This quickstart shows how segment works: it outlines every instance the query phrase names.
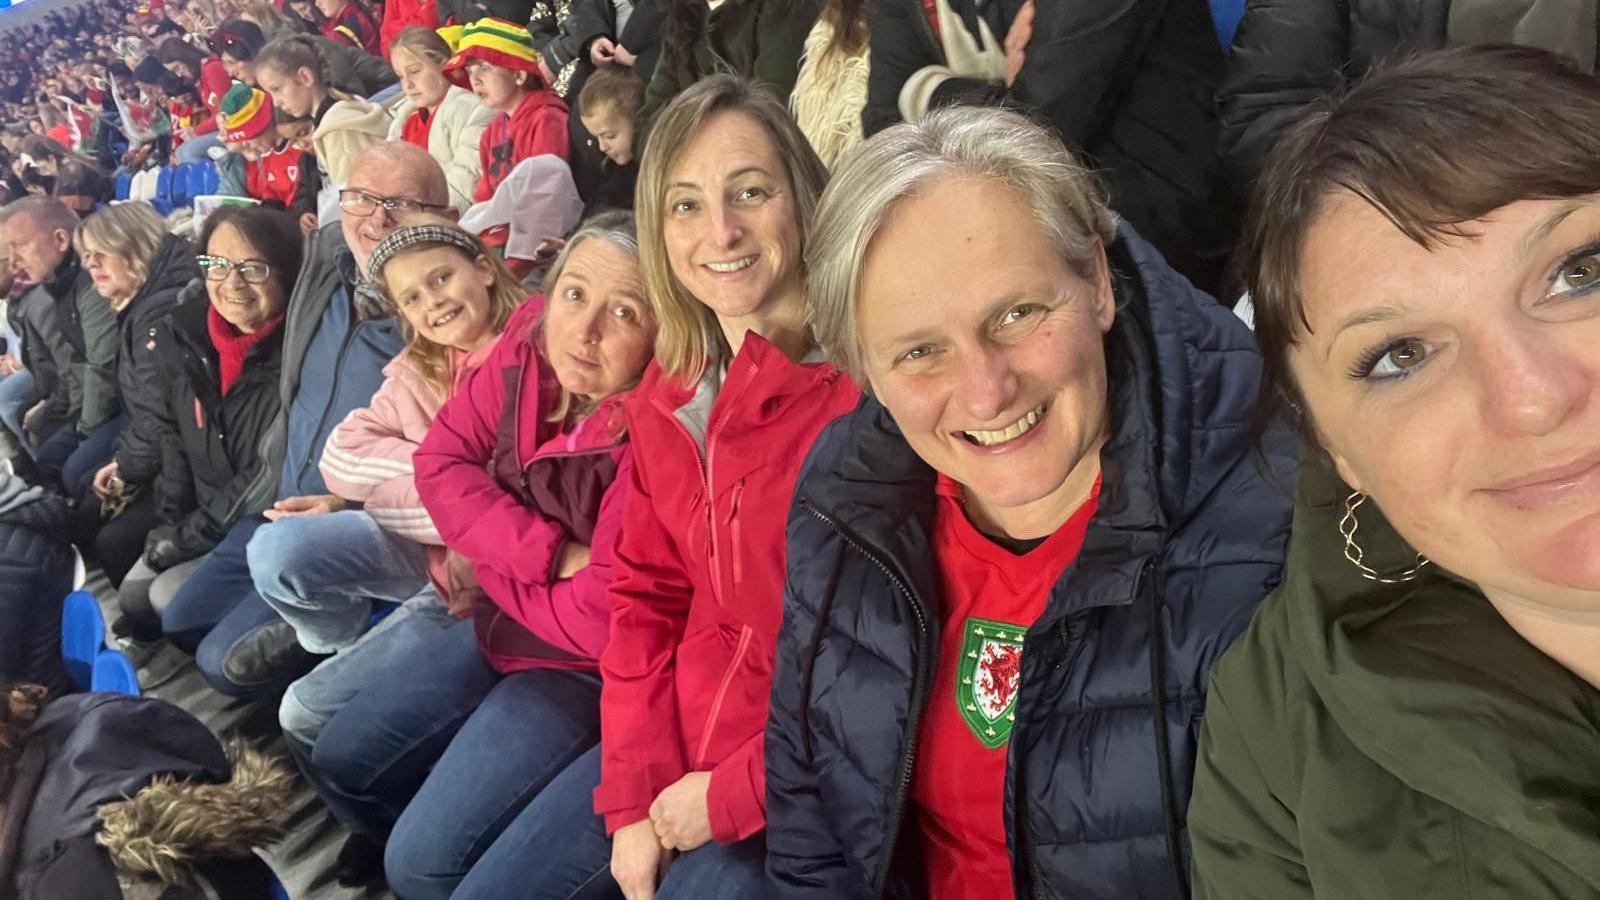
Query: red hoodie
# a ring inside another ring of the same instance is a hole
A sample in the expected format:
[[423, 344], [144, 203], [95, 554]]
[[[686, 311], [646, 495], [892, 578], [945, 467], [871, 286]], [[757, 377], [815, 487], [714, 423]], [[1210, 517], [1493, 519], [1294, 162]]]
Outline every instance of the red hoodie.
[[501, 113], [488, 126], [480, 140], [481, 179], [474, 193], [474, 202], [482, 202], [491, 198], [495, 190], [518, 163], [533, 156], [549, 153], [569, 161], [568, 107], [552, 90], [541, 88], [527, 93], [512, 115]]
[[708, 803], [713, 836], [727, 844], [758, 834], [765, 827], [764, 740], [785, 570], [786, 516], [798, 471], [817, 433], [858, 401], [857, 388], [828, 364], [796, 364], [760, 336], [748, 334], [709, 411], [705, 453], [676, 414], [697, 392], [667, 379], [654, 363], [627, 404], [629, 432], [636, 451], [616, 560], [611, 640], [601, 659], [602, 779], [595, 791], [595, 810], [605, 816], [608, 833], [643, 819], [658, 793], [691, 771], [710, 771]]
[[386, 0], [380, 30], [380, 43], [383, 56], [388, 61], [394, 40], [403, 29], [412, 26], [420, 26], [432, 30], [437, 29], [440, 24], [435, 0]]
[[233, 81], [219, 57], [214, 56], [206, 59], [202, 65], [198, 86], [201, 99], [210, 116], [196, 126], [197, 134], [206, 134], [216, 132], [219, 126], [220, 105], [222, 98], [232, 86]]
[[[502, 674], [538, 667], [594, 670], [609, 633], [612, 558], [622, 518], [622, 499], [631, 466], [627, 445], [620, 441], [621, 399], [615, 397], [564, 433], [546, 418], [559, 399], [559, 384], [544, 359], [534, 333], [544, 303], [534, 297], [513, 316], [496, 348], [439, 412], [412, 460], [418, 492], [448, 548], [470, 560], [485, 597], [473, 610], [481, 649], [490, 665]], [[553, 576], [561, 549], [571, 539], [591, 547], [590, 564], [567, 580]]]

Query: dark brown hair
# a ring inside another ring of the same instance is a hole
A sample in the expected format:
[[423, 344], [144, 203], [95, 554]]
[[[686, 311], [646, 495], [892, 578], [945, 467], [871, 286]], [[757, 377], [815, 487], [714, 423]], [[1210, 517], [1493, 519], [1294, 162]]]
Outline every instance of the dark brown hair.
[[1435, 51], [1380, 66], [1355, 86], [1312, 105], [1274, 147], [1255, 189], [1239, 252], [1254, 308], [1256, 336], [1265, 361], [1260, 423], [1286, 413], [1308, 438], [1315, 438], [1287, 364], [1289, 353], [1309, 328], [1299, 279], [1305, 242], [1330, 196], [1349, 193], [1369, 203], [1410, 239], [1431, 250], [1440, 240], [1472, 236], [1469, 223], [1516, 201], [1572, 198], [1600, 192], [1600, 82], [1553, 52], [1509, 45], [1475, 45]]

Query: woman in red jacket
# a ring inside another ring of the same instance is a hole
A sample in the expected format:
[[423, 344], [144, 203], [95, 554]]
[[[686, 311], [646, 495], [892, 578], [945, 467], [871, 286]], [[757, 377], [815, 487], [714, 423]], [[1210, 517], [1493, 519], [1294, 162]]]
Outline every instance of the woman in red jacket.
[[[514, 316], [493, 353], [439, 412], [412, 459], [416, 488], [454, 563], [476, 577], [472, 619], [447, 628], [389, 664], [401, 677], [380, 679], [349, 702], [322, 728], [311, 755], [320, 793], [371, 854], [393, 833], [387, 860], [390, 885], [407, 900], [448, 896], [481, 854], [493, 852], [500, 829], [543, 795], [546, 784], [598, 769], [598, 657], [609, 635], [611, 556], [621, 522], [621, 485], [630, 466], [621, 413], [621, 394], [637, 383], [651, 354], [656, 328], [640, 279], [632, 216], [625, 213], [596, 217], [576, 232], [545, 281], [548, 301], [532, 300]], [[341, 881], [361, 881], [360, 852], [341, 854]], [[578, 794], [585, 798], [596, 776], [585, 774]]]
[[218, 134], [220, 123], [217, 117], [223, 97], [231, 87], [232, 79], [219, 56], [206, 56], [179, 38], [170, 38], [159, 45], [158, 56], [162, 66], [187, 84], [194, 85], [205, 111], [182, 129], [180, 150], [174, 157], [176, 163], [187, 163], [205, 160], [210, 148], [223, 146]]
[[601, 764], [591, 817], [572, 791], [562, 792], [574, 805], [513, 826], [462, 884], [456, 898], [527, 896], [588, 896], [577, 888], [585, 875], [601, 883], [587, 888], [639, 898], [739, 898], [762, 896], [764, 805], [763, 743], [785, 565], [784, 524], [797, 472], [816, 433], [858, 401], [854, 385], [821, 360], [809, 336], [802, 284], [804, 237], [827, 173], [783, 105], [764, 91], [734, 76], [712, 76], [681, 93], [659, 118], [643, 156], [637, 194], [644, 279], [660, 323], [656, 361], [625, 405], [634, 458], [614, 567], [611, 639], [601, 657]]

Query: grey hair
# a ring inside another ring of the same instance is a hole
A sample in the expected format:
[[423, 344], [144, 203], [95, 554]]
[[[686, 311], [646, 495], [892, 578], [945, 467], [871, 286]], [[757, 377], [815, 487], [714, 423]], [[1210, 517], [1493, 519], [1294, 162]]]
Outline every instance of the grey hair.
[[62, 230], [72, 233], [79, 223], [77, 215], [57, 198], [39, 195], [27, 195], [4, 207], [6, 221], [17, 216], [22, 216], [34, 227], [52, 233], [57, 230]]
[[542, 291], [548, 297], [553, 290], [573, 251], [582, 243], [592, 238], [603, 240], [637, 259], [640, 254], [634, 214], [630, 211], [615, 210], [600, 213], [583, 222], [570, 237], [547, 271], [542, 283]]
[[1069, 266], [1084, 278], [1097, 278], [1102, 248], [1115, 238], [1116, 219], [1092, 173], [1065, 148], [1054, 133], [1017, 112], [993, 107], [950, 107], [932, 112], [917, 123], [892, 126], [863, 143], [838, 166], [821, 199], [806, 256], [809, 325], [814, 337], [836, 367], [865, 388], [867, 367], [856, 329], [863, 261], [872, 242], [900, 205], [939, 178], [954, 177], [993, 179], [1014, 190], [1031, 208], [1036, 219]]
[[129, 202], [109, 206], [90, 215], [77, 226], [74, 235], [74, 246], [81, 258], [87, 255], [90, 243], [100, 252], [125, 258], [141, 286], [147, 277], [167, 231], [165, 221], [150, 204], [143, 202]]

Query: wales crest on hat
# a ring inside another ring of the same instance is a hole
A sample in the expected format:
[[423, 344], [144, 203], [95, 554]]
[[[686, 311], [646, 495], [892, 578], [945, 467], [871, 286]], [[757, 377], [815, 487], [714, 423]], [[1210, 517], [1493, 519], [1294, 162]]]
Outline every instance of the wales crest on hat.
[[1004, 746], [1010, 737], [1015, 719], [1016, 699], [1020, 685], [1021, 661], [1025, 629], [1017, 625], [969, 616], [965, 621], [957, 682], [957, 702], [963, 719], [983, 745], [990, 750]]

